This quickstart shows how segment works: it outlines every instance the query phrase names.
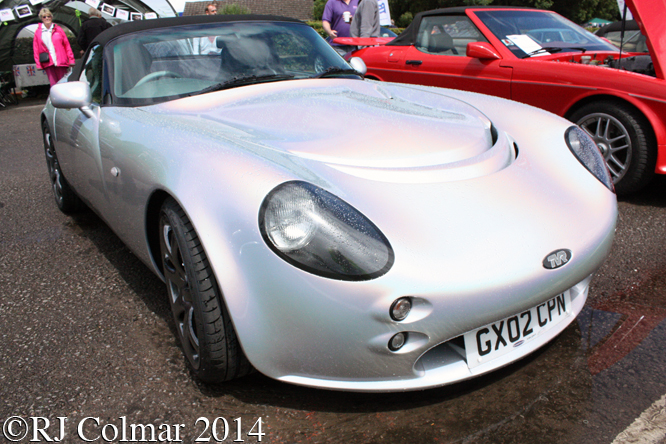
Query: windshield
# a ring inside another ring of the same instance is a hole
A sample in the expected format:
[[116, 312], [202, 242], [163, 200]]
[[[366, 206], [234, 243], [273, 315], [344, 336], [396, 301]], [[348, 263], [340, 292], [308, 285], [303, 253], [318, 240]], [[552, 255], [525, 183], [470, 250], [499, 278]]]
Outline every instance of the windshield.
[[493, 10], [474, 12], [489, 30], [515, 55], [520, 58], [546, 55], [553, 52], [565, 52], [574, 51], [578, 52], [591, 51], [618, 51], [615, 47], [556, 13], [532, 10]]
[[310, 27], [304, 24], [284, 22], [263, 23], [259, 22], [218, 22], [208, 24], [152, 29], [122, 36], [105, 46], [106, 73], [113, 104], [131, 106], [151, 104], [186, 96], [255, 83], [283, 80], [308, 78], [334, 71], [349, 76], [350, 66]]

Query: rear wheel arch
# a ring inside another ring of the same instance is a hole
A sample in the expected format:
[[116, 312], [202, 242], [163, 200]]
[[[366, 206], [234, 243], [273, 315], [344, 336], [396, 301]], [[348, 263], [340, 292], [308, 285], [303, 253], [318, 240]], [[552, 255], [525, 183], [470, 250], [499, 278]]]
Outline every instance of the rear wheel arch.
[[51, 186], [55, 201], [60, 211], [66, 214], [72, 214], [78, 212], [83, 209], [84, 204], [77, 194], [69, 184], [62, 170], [56, 149], [54, 140], [52, 130], [48, 121], [42, 113], [41, 123], [44, 151]]

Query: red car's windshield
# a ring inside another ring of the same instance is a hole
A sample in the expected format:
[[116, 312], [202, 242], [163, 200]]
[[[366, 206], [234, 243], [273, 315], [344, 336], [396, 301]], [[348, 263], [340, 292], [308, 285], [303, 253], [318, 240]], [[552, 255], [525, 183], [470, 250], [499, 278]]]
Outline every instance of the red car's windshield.
[[582, 52], [587, 51], [618, 51], [615, 47], [561, 16], [555, 13], [531, 10], [490, 10], [473, 12], [495, 36], [515, 55], [520, 58], [531, 56], [545, 55], [554, 52], [574, 50]]

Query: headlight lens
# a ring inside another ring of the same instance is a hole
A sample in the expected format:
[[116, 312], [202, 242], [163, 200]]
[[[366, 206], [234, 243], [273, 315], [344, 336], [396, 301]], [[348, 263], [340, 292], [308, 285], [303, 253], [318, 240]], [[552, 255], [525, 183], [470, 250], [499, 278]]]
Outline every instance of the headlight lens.
[[565, 141], [572, 152], [581, 163], [599, 180], [614, 193], [614, 188], [609, 170], [599, 148], [589, 135], [583, 130], [577, 126], [572, 126], [567, 129], [565, 133]]
[[316, 275], [335, 279], [355, 281], [374, 279], [386, 273], [392, 266], [394, 259], [393, 251], [387, 239], [371, 221], [350, 205], [327, 191], [306, 182], [292, 181], [280, 185], [270, 192], [262, 204], [259, 215], [259, 223], [262, 236], [269, 247], [282, 258], [293, 265]]
[[265, 214], [265, 224], [269, 229], [268, 234], [275, 247], [281, 251], [290, 251], [297, 250], [308, 244], [314, 235], [317, 229], [316, 219], [318, 218], [318, 210], [308, 192], [301, 188], [295, 188], [288, 194], [283, 194], [280, 199], [274, 199], [270, 202], [268, 210]]

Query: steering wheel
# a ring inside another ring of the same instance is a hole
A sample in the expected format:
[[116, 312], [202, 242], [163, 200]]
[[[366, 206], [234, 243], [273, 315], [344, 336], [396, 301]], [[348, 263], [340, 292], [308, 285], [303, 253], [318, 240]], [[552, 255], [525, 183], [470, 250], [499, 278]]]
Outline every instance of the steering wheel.
[[137, 87], [149, 82], [154, 81], [161, 78], [182, 78], [182, 75], [174, 72], [164, 70], [166, 71], [158, 71], [150, 73], [145, 76], [138, 81], [133, 87]]

